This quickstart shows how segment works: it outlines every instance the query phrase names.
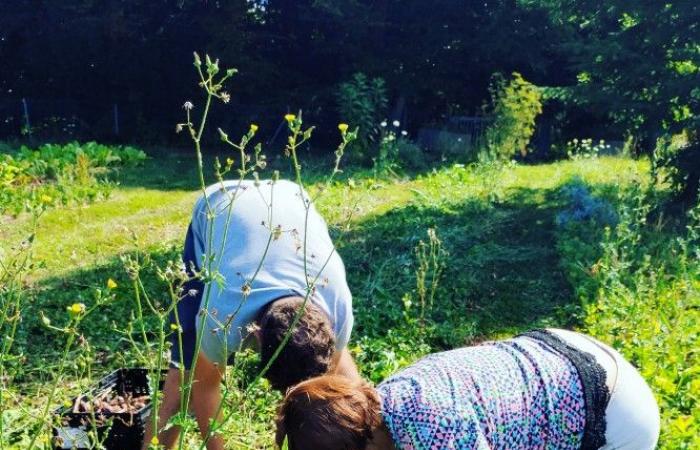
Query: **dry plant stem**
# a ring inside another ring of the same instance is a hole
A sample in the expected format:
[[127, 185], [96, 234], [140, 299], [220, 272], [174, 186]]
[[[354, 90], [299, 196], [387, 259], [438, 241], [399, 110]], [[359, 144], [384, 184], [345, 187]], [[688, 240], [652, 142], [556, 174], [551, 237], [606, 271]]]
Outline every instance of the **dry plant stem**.
[[[0, 351], [0, 385], [3, 389], [0, 393], [0, 449], [3, 449], [5, 444], [3, 438], [5, 425], [4, 420], [5, 403], [3, 393], [9, 392], [5, 383], [9, 382], [10, 376], [7, 371], [6, 362], [11, 352], [19, 323], [21, 319], [21, 304], [22, 298], [21, 293], [24, 281], [23, 275], [28, 270], [32, 256], [32, 244], [38, 225], [38, 221], [44, 211], [33, 211], [30, 237], [27, 241], [29, 246], [25, 252], [18, 255], [7, 264], [0, 261], [0, 267], [3, 273], [0, 277], [1, 284], [5, 286], [10, 293], [10, 297], [7, 302], [3, 302], [2, 309], [2, 316], [0, 320], [0, 331], [4, 336], [2, 347]], [[11, 323], [9, 331], [5, 330], [5, 323]]]
[[[307, 203], [304, 193], [301, 171], [301, 167], [298, 161], [296, 149], [300, 145], [306, 140], [296, 143], [299, 133], [298, 126], [293, 132], [289, 148], [295, 170], [295, 180], [300, 189], [300, 195], [305, 208], [305, 222], [303, 246], [304, 264], [304, 274], [307, 286], [303, 302], [294, 317], [289, 329], [285, 334], [282, 340], [268, 362], [258, 373], [245, 390], [244, 393], [248, 394], [265, 375], [286, 345], [291, 337], [293, 331], [296, 327], [301, 318], [302, 313], [313, 291], [313, 287], [316, 283], [335, 252], [335, 247], [326, 259], [319, 272], [311, 282], [309, 282], [307, 263], [307, 237], [308, 219], [311, 206], [313, 204], [311, 200]], [[235, 412], [231, 411], [220, 423], [213, 424], [204, 442], [200, 445], [199, 450], [203, 450], [211, 436], [214, 434], [228, 422]], [[325, 185], [329, 186], [333, 179], [335, 174], [339, 173], [339, 165], [342, 157], [343, 151], [347, 142], [345, 139], [336, 153], [336, 158], [334, 168]], [[321, 192], [313, 198], [313, 203], [320, 196]], [[223, 403], [223, 399], [219, 409], [221, 410]]]
[[32, 450], [40, 434], [42, 434], [44, 426], [47, 422], [47, 418], [51, 404], [56, 393], [62, 377], [68, 355], [77, 334], [77, 326], [80, 320], [79, 319], [74, 322], [74, 328], [67, 328], [68, 336], [60, 361], [58, 370], [54, 382], [51, 387], [49, 394], [45, 401], [45, 405], [43, 410], [39, 419], [40, 423], [39, 427], [35, 432], [27, 448]]

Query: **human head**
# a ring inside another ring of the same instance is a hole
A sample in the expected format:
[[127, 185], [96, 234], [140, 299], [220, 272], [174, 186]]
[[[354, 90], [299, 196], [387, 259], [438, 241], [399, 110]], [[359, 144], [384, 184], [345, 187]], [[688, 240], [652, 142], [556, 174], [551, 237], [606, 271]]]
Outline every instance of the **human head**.
[[280, 448], [286, 436], [290, 450], [365, 450], [375, 431], [382, 423], [379, 397], [376, 391], [366, 382], [351, 379], [338, 375], [325, 375], [302, 382], [288, 391], [278, 411], [276, 442]]
[[261, 363], [263, 367], [269, 362], [291, 327], [299, 310], [304, 309], [288, 341], [265, 375], [273, 388], [283, 391], [304, 380], [327, 373], [331, 367], [335, 350], [335, 337], [329, 318], [319, 307], [300, 297], [287, 297], [273, 302], [263, 311], [258, 322], [259, 327], [258, 334], [260, 346]]

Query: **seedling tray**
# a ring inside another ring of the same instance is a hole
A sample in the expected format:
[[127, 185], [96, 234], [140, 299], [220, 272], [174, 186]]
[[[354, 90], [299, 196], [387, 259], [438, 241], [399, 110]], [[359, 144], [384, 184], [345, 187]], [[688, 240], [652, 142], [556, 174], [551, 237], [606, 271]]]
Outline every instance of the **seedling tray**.
[[[142, 368], [121, 368], [107, 375], [99, 381], [96, 387], [73, 399], [70, 406], [62, 406], [54, 411], [58, 424], [53, 428], [54, 450], [72, 449], [77, 450], [83, 450], [91, 448], [89, 433], [96, 429], [98, 439], [107, 450], [139, 450], [142, 444], [146, 422], [151, 412], [149, 377], [149, 370]], [[112, 412], [106, 411], [84, 412], [74, 412], [74, 405], [79, 399], [88, 402], [98, 398], [113, 395], [138, 397], [148, 395], [149, 399], [139, 409], [127, 412]], [[167, 371], [163, 370], [159, 380], [159, 389], [161, 389]]]

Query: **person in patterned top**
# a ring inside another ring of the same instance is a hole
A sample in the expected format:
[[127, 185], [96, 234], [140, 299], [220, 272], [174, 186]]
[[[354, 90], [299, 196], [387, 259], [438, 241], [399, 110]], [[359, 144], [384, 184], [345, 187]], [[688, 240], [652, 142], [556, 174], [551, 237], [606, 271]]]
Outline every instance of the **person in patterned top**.
[[636, 369], [612, 348], [585, 335], [564, 330], [549, 329], [532, 331], [508, 340], [492, 342], [430, 355], [385, 380], [375, 388], [366, 383], [336, 375], [316, 377], [289, 389], [278, 412], [276, 442], [281, 447], [286, 440], [289, 450], [492, 450], [540, 449], [545, 450], [651, 450], [655, 448], [659, 432], [659, 412], [653, 394]]

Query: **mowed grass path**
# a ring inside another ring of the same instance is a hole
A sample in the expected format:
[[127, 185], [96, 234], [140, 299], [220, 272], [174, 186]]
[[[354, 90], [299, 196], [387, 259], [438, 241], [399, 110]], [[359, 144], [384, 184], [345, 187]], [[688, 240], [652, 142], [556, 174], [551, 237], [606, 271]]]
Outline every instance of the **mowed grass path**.
[[[452, 165], [397, 179], [374, 179], [368, 171], [347, 171], [319, 197], [316, 206], [328, 222], [338, 250], [345, 261], [356, 317], [351, 347], [365, 374], [375, 382], [426, 352], [463, 345], [480, 339], [503, 336], [537, 326], [577, 326], [576, 319], [570, 312], [580, 306], [560, 266], [554, 227], [556, 215], [564, 205], [558, 189], [574, 178], [580, 178], [597, 193], [613, 200], [619, 187], [643, 181], [649, 164], [624, 158], [605, 158], [528, 166], [495, 168]], [[86, 320], [82, 330], [92, 349], [91, 372], [79, 366], [68, 369], [76, 381], [65, 380], [61, 401], [84, 390], [93, 380], [112, 368], [138, 364], [129, 342], [113, 330], [125, 329], [135, 305], [120, 255], [137, 253], [158, 263], [178, 259], [192, 206], [199, 193], [194, 157], [180, 153], [161, 153], [141, 167], [119, 175], [120, 183], [109, 199], [94, 204], [49, 210], [41, 219], [34, 253], [43, 264], [31, 277], [31, 294], [16, 344], [28, 358], [21, 383], [29, 394], [19, 403], [30, 409], [42, 396], [43, 382], [50, 378], [62, 340], [40, 325], [40, 311], [59, 324], [66, 316], [65, 306], [77, 301], [91, 304], [95, 288], [104, 288], [108, 277], [117, 280], [116, 302]], [[391, 333], [407, 329], [403, 295], [415, 295], [416, 262], [414, 249], [420, 240], [426, 240], [428, 228], [435, 229], [449, 255], [444, 261], [445, 269], [429, 318], [434, 325], [427, 347]], [[274, 399], [259, 389], [256, 398], [232, 398], [231, 409], [238, 411], [230, 425], [231, 448], [269, 448]], [[17, 241], [27, 232], [26, 218], [5, 220], [0, 231], [2, 239]], [[151, 269], [142, 273], [146, 288], [153, 299], [167, 301], [165, 289]], [[314, 167], [307, 188], [317, 193], [323, 170]]]
[[[520, 165], [498, 170], [453, 165], [411, 177], [375, 180], [366, 172], [345, 174], [318, 198], [317, 207], [329, 223], [339, 251], [345, 260], [357, 316], [355, 336], [379, 337], [402, 317], [402, 296], [415, 289], [415, 245], [434, 227], [449, 254], [434, 318], [449, 325], [442, 330], [439, 346], [457, 346], [478, 337], [492, 337], [544, 325], [574, 325], [561, 310], [576, 301], [560, 268], [553, 231], [555, 217], [561, 206], [557, 193], [560, 186], [577, 176], [603, 194], [627, 183], [640, 182], [648, 164], [623, 158], [605, 158], [532, 166]], [[93, 204], [52, 210], [43, 216], [37, 233], [36, 256], [45, 265], [32, 275], [37, 294], [33, 309], [61, 314], [67, 303], [86, 299], [92, 286], [103, 286], [109, 276], [122, 285], [118, 295], [125, 301], [112, 307], [102, 318], [105, 324], [87, 331], [98, 339], [93, 344], [115, 350], [111, 334], [105, 328], [111, 319], [122, 325], [133, 307], [119, 255], [137, 250], [161, 259], [177, 259], [193, 203], [199, 194], [194, 159], [187, 154], [171, 153], [149, 160], [145, 167], [121, 175], [122, 183], [108, 200]], [[27, 328], [27, 351], [48, 337], [38, 324]], [[4, 234], [14, 241], [20, 238], [25, 224], [21, 218], [9, 224]], [[166, 295], [154, 280], [154, 297]], [[307, 186], [312, 192], [318, 189], [319, 182]], [[320, 179], [317, 172], [311, 178]]]

